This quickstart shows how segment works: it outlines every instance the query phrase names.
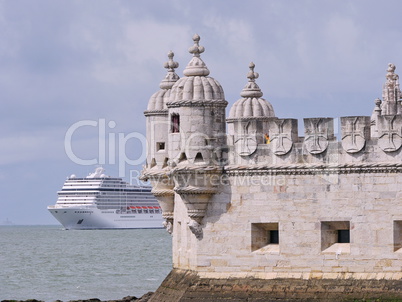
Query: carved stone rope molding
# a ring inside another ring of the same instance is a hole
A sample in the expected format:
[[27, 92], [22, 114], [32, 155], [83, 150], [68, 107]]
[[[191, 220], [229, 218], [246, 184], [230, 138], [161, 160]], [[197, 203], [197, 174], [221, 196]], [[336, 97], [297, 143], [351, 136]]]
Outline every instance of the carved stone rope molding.
[[247, 117], [231, 118], [227, 118], [226, 120], [227, 122], [242, 121], [256, 121], [254, 120], [261, 121], [269, 121], [279, 119], [276, 117], [268, 117], [264, 116], [260, 117], [256, 117], [252, 116], [254, 117]]
[[228, 103], [226, 100], [199, 100], [201, 101], [195, 100], [181, 100], [183, 101], [168, 102], [167, 105], [168, 108], [181, 107], [197, 107], [201, 106], [208, 107], [226, 107]]
[[154, 189], [150, 192], [156, 197], [170, 196], [174, 195], [174, 191], [173, 190], [165, 189]]
[[187, 166], [180, 167], [176, 167], [170, 171], [170, 172], [166, 175], [171, 176], [175, 174], [190, 174], [195, 173], [210, 174], [214, 174], [221, 173], [223, 168], [222, 167], [210, 166], [203, 167], [191, 165], [185, 165]]
[[146, 116], [161, 115], [168, 115], [168, 111], [167, 109], [163, 109], [161, 110], [148, 110], [144, 111], [144, 115]]
[[175, 187], [174, 190], [176, 193], [181, 194], [214, 194], [218, 192], [217, 189], [213, 188], [197, 187], [192, 186], [188, 186], [186, 187]]
[[268, 165], [260, 166], [262, 165], [243, 166], [239, 165], [235, 166], [226, 166], [225, 169], [226, 174], [230, 176], [251, 175], [262, 175], [266, 174], [273, 175], [281, 174], [286, 175], [300, 175], [323, 174], [341, 174], [364, 173], [402, 173], [402, 163], [350, 163], [348, 164], [300, 164], [278, 165]]
[[154, 170], [146, 169], [148, 170], [143, 170], [143, 172], [140, 178], [142, 180], [147, 180], [150, 178], [167, 178], [168, 176], [169, 170]]

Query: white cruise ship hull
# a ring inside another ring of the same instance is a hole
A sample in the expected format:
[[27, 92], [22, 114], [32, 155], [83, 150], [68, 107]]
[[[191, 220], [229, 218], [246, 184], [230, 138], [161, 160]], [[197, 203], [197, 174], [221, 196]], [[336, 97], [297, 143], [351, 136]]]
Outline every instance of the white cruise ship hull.
[[78, 207], [71, 206], [67, 207], [53, 206], [49, 206], [48, 209], [51, 214], [62, 224], [65, 229], [72, 229], [70, 230], [79, 229], [83, 230], [86, 229], [134, 229], [163, 228], [163, 221], [161, 213], [139, 213], [133, 214], [123, 213], [119, 214], [114, 210], [101, 210], [96, 207]]

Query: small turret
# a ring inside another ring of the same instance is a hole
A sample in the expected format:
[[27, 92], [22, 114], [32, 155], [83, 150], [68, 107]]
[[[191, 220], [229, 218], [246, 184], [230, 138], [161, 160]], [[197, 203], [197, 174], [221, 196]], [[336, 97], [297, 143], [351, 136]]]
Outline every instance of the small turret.
[[167, 156], [168, 144], [167, 140], [168, 130], [167, 126], [168, 124], [168, 110], [166, 105], [171, 93], [171, 89], [176, 81], [179, 80], [179, 76], [175, 73], [175, 69], [180, 65], [177, 62], [173, 61], [174, 54], [171, 50], [168, 55], [169, 60], [163, 66], [168, 70], [167, 74], [160, 84], [161, 89], [152, 95], [149, 101], [147, 110], [144, 113], [147, 120], [147, 137], [148, 145], [147, 162], [148, 168], [155, 168], [153, 167], [164, 168], [167, 164]]
[[377, 99], [375, 101], [375, 107], [372, 114], [371, 121], [371, 132], [373, 137], [378, 137], [379, 135], [378, 122], [379, 116], [392, 115], [402, 115], [402, 94], [400, 88], [399, 80], [399, 76], [395, 72], [396, 66], [389, 62], [386, 77], [386, 81], [383, 86], [382, 95], [383, 100]]
[[193, 56], [184, 71], [185, 76], [176, 82], [171, 89], [170, 99], [167, 104], [170, 122], [169, 127], [168, 143], [172, 169], [171, 175], [175, 181], [175, 192], [180, 195], [186, 207], [189, 220], [188, 225], [197, 238], [202, 237], [202, 220], [205, 215], [208, 203], [211, 197], [218, 191], [210, 178], [221, 173], [222, 166], [225, 160], [226, 138], [225, 109], [227, 105], [221, 85], [213, 78], [208, 76], [210, 72], [200, 56], [206, 49], [198, 44], [201, 38], [197, 35], [193, 36], [194, 45], [188, 49]]
[[383, 86], [383, 101], [381, 107], [382, 111], [382, 115], [390, 115], [401, 114], [401, 98], [402, 96], [399, 83], [399, 76], [395, 73], [395, 69], [396, 69], [395, 65], [390, 63], [388, 66], [386, 78], [386, 82]]
[[275, 117], [274, 109], [269, 102], [262, 98], [263, 93], [255, 81], [259, 77], [258, 73], [254, 71], [255, 65], [252, 61], [249, 66], [250, 70], [247, 74], [248, 82], [241, 92], [242, 98], [235, 102], [231, 108], [227, 121], [228, 125], [228, 130], [232, 143], [234, 146], [235, 156], [238, 155], [245, 159], [246, 159], [254, 154], [260, 144], [265, 144], [269, 138], [269, 121]]
[[225, 144], [225, 137], [221, 136], [225, 134], [225, 109], [227, 105], [221, 85], [213, 78], [208, 76], [210, 72], [200, 56], [205, 47], [199, 46], [200, 37], [196, 34], [193, 38], [194, 44], [189, 50], [193, 57], [184, 70], [184, 77], [177, 81], [171, 89], [170, 99], [168, 103], [170, 124], [169, 127], [169, 157], [173, 160], [175, 164], [183, 163], [210, 165], [215, 163], [221, 161], [222, 157], [220, 145]]
[[162, 214], [165, 219], [164, 225], [171, 234], [172, 230], [174, 201], [173, 181], [168, 176], [168, 143], [167, 139], [168, 135], [168, 110], [166, 105], [171, 93], [171, 89], [176, 81], [179, 80], [179, 76], [175, 73], [175, 69], [180, 65], [173, 60], [174, 54], [171, 50], [168, 54], [169, 59], [163, 66], [168, 70], [167, 74], [160, 84], [161, 89], [152, 95], [149, 101], [147, 110], [143, 113], [146, 117], [147, 129], [147, 163], [143, 173], [143, 178], [150, 180], [153, 187], [152, 193], [155, 195], [162, 209]]

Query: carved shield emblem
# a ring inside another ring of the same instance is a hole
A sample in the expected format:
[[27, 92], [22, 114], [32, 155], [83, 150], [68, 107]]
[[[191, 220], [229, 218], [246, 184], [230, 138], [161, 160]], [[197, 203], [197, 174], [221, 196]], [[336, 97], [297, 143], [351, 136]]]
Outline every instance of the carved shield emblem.
[[297, 134], [297, 120], [289, 119], [275, 119], [270, 124], [270, 138], [271, 142], [270, 142], [272, 150], [274, 154], [279, 156], [287, 154], [291, 150], [293, 143], [292, 135], [295, 131], [294, 130], [295, 127], [294, 123], [296, 120], [296, 136]]
[[308, 152], [312, 154], [319, 154], [323, 152], [327, 149], [329, 143], [329, 139], [333, 137], [333, 118], [304, 118], [305, 130], [305, 135], [304, 144]]
[[379, 133], [378, 139], [378, 143], [381, 149], [386, 152], [392, 152], [396, 151], [401, 147], [402, 143], [402, 115], [385, 115], [383, 116], [378, 116], [378, 135]]
[[241, 156], [248, 156], [252, 154], [256, 151], [257, 147], [257, 143], [256, 132], [255, 128], [250, 121], [246, 121], [241, 123], [241, 127], [239, 135], [235, 141], [235, 145], [237, 153]]
[[366, 141], [369, 137], [370, 125], [370, 117], [362, 116], [358, 116], [354, 117], [341, 117], [342, 142], [342, 146], [345, 151], [349, 153], [356, 153], [360, 151], [364, 148]]

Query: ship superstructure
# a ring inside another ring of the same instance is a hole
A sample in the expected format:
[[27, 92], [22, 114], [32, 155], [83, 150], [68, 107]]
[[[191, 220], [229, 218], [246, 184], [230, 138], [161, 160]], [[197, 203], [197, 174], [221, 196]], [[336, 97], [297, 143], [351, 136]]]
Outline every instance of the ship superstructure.
[[133, 186], [124, 181], [120, 178], [116, 178], [105, 175], [103, 168], [99, 167], [85, 178], [80, 178], [73, 175], [67, 178], [62, 188], [58, 193], [58, 199], [55, 205], [47, 207], [51, 214], [67, 229], [100, 229], [123, 228], [162, 228], [162, 213], [158, 203], [151, 192], [151, 187], [143, 186]]

